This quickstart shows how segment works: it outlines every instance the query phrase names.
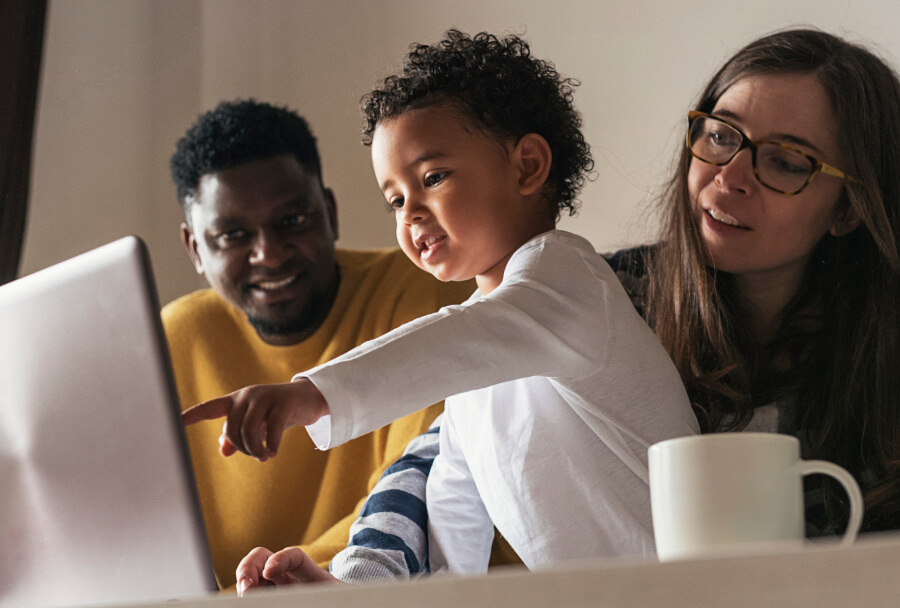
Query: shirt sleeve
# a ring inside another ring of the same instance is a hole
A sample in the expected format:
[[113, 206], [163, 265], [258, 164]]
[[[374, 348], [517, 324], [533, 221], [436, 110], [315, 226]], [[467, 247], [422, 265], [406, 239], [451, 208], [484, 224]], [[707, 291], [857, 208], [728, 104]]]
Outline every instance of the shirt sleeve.
[[446, 397], [516, 379], [533, 376], [557, 377], [590, 375], [603, 365], [604, 348], [599, 348], [608, 332], [606, 283], [598, 281], [593, 268], [572, 247], [547, 247], [543, 240], [537, 246], [517, 251], [510, 261], [502, 284], [487, 297], [475, 297], [463, 305], [446, 307], [369, 342], [324, 365], [302, 374], [319, 387], [332, 413], [306, 428], [319, 449], [334, 447]]
[[440, 437], [440, 452], [437, 456], [427, 481], [427, 491], [429, 554], [431, 571], [436, 573], [444, 571], [455, 573], [482, 573], [487, 571], [494, 534], [494, 524], [486, 509], [465, 459], [464, 454], [454, 440], [459, 431], [455, 426], [451, 412], [447, 411], [444, 415]]
[[[385, 438], [384, 459], [372, 472], [366, 485], [366, 496], [361, 497], [353, 510], [312, 541], [303, 544], [299, 547], [322, 567], [327, 569], [331, 561], [337, 553], [346, 548], [351, 535], [351, 527], [365, 507], [366, 501], [391, 466], [415, 445], [421, 445], [422, 438], [432, 436], [424, 434], [439, 418], [444, 406], [442, 402], [422, 411], [415, 415], [406, 417], [391, 424]], [[421, 478], [421, 492], [424, 497], [425, 478]], [[437, 449], [437, 433], [433, 435], [435, 452]]]
[[439, 449], [439, 427], [441, 418], [439, 416], [428, 431], [411, 441], [401, 458], [389, 467], [370, 493], [359, 517], [350, 528], [350, 542], [348, 547], [336, 555], [330, 565], [331, 574], [345, 582], [361, 583], [411, 578], [427, 571], [428, 543], [427, 535], [426, 480]]

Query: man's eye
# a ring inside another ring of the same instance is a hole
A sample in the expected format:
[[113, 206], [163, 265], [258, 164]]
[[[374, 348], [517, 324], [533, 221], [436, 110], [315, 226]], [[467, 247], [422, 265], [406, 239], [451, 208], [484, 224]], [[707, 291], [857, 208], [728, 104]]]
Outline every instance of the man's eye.
[[440, 172], [437, 172], [426, 175], [424, 180], [426, 187], [432, 187], [438, 184], [444, 180], [449, 172], [443, 171]]
[[246, 230], [242, 229], [237, 229], [224, 232], [218, 235], [215, 239], [223, 246], [233, 245], [239, 243], [246, 238], [248, 234]]
[[242, 245], [250, 234], [242, 228], [241, 229], [231, 230], [227, 230], [216, 235], [214, 241], [219, 249], [226, 249], [230, 247], [236, 247]]
[[289, 228], [301, 226], [307, 223], [308, 217], [302, 214], [292, 214], [285, 217], [282, 221], [282, 225]]

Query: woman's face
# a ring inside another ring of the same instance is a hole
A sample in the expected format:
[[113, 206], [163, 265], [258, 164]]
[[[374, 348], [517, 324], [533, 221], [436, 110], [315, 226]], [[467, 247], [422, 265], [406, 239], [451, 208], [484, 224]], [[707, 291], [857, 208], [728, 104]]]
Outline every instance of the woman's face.
[[[751, 149], [743, 149], [725, 166], [714, 166], [693, 158], [690, 165], [688, 183], [693, 218], [698, 225], [711, 264], [719, 270], [744, 278], [784, 284], [797, 284], [814, 247], [826, 233], [843, 234], [851, 228], [838, 205], [843, 186], [842, 180], [820, 173], [798, 194], [791, 196], [772, 191], [758, 182], [753, 171]], [[827, 95], [816, 77], [811, 74], [749, 76], [736, 82], [721, 96], [711, 113], [736, 125], [753, 141], [773, 141], [788, 144], [843, 170], [846, 165], [837, 144], [837, 124]]]

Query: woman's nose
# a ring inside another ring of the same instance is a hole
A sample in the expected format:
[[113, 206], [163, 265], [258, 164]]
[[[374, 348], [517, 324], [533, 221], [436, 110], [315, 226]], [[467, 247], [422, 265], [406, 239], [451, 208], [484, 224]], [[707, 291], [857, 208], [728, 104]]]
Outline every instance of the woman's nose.
[[754, 170], [753, 163], [752, 149], [747, 148], [738, 152], [727, 164], [719, 167], [715, 179], [717, 185], [721, 188], [727, 191], [734, 191], [746, 194], [750, 191], [757, 181]]

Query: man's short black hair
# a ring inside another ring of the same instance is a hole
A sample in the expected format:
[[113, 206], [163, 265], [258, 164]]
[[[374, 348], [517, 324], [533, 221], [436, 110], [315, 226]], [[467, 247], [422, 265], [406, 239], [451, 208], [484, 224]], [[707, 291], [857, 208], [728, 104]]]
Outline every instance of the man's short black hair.
[[363, 141], [368, 144], [379, 122], [401, 115], [405, 111], [449, 102], [456, 105], [479, 127], [501, 140], [518, 139], [528, 133], [537, 133], [547, 141], [552, 151], [552, 164], [548, 179], [553, 209], [557, 217], [565, 208], [571, 216], [575, 211], [577, 195], [593, 165], [590, 149], [581, 132], [581, 118], [573, 104], [573, 89], [581, 83], [572, 79], [561, 77], [552, 63], [532, 57], [528, 43], [514, 34], [502, 38], [483, 32], [471, 37], [451, 28], [440, 42], [433, 45], [416, 44], [410, 47], [401, 73], [385, 78], [379, 87], [362, 98], [362, 106], [365, 120]]
[[175, 152], [170, 160], [170, 171], [177, 190], [178, 201], [188, 216], [188, 198], [196, 193], [203, 175], [227, 169], [248, 162], [285, 154], [293, 154], [301, 165], [321, 179], [321, 166], [315, 139], [305, 120], [294, 111], [250, 99], [220, 103], [216, 108], [201, 115], [196, 122], [177, 143]]

